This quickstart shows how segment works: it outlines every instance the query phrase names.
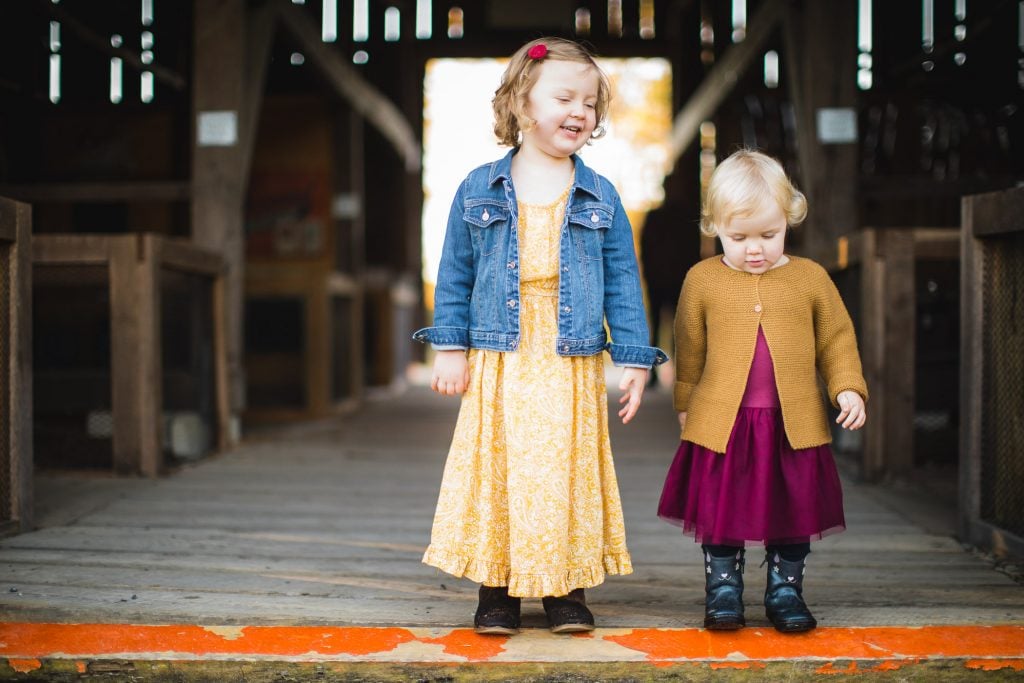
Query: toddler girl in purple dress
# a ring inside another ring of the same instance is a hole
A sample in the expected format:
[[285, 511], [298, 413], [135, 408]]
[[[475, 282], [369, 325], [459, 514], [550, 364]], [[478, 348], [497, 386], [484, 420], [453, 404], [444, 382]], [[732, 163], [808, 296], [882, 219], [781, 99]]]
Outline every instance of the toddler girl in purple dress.
[[784, 254], [785, 232], [805, 219], [806, 198], [790, 183], [780, 163], [760, 153], [744, 150], [727, 158], [713, 173], [702, 212], [702, 232], [719, 237], [724, 254], [701, 261], [688, 272], [679, 299], [674, 330], [676, 366], [674, 405], [679, 414], [682, 441], [667, 476], [658, 510], [661, 517], [680, 526], [702, 543], [706, 584], [705, 628], [728, 631], [745, 625], [742, 597], [745, 544], [765, 544], [768, 569], [764, 603], [767, 617], [780, 632], [798, 632], [813, 629], [818, 624], [803, 600], [803, 574], [811, 540], [845, 528], [840, 481], [830, 448], [831, 435], [818, 382], [819, 374], [838, 413], [837, 423], [848, 429], [859, 429], [866, 421], [867, 386], [863, 377], [852, 322], [828, 273], [812, 260]]

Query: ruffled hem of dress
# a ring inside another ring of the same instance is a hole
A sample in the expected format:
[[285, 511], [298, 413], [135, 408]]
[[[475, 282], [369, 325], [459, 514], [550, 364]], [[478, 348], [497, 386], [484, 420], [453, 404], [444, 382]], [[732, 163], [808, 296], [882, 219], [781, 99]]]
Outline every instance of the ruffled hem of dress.
[[589, 588], [602, 584], [606, 575], [627, 575], [633, 572], [630, 555], [626, 551], [604, 555], [602, 564], [582, 567], [573, 567], [560, 574], [532, 574], [514, 573], [508, 565], [489, 562], [429, 546], [422, 559], [424, 563], [457, 577], [464, 577], [475, 582], [490, 586], [508, 586], [509, 594], [516, 597], [537, 598], [548, 596], [562, 596], [577, 588]]

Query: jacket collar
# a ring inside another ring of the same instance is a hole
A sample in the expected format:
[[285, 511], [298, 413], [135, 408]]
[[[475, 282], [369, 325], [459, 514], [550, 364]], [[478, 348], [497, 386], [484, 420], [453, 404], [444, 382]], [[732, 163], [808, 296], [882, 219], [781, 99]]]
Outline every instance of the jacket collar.
[[[583, 160], [575, 153], [572, 157], [575, 168], [574, 188], [587, 192], [598, 200], [602, 199], [597, 173], [584, 164]], [[488, 182], [491, 186], [501, 180], [511, 180], [511, 167], [512, 159], [518, 148], [513, 148], [502, 158], [492, 163]]]

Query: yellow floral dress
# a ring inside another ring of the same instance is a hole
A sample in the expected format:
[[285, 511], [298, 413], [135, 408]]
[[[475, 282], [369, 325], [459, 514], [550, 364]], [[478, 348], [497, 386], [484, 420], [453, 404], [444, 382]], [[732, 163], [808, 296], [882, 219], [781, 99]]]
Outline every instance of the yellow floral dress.
[[565, 357], [556, 354], [558, 290], [559, 237], [569, 189], [548, 206], [519, 203], [520, 293], [520, 345], [517, 353], [475, 349], [468, 351], [470, 384], [463, 397], [439, 495], [430, 544], [422, 562], [488, 586], [508, 586], [510, 595], [522, 597], [559, 596], [602, 583], [606, 574], [630, 574], [632, 570], [608, 432], [608, 409], [602, 355]]

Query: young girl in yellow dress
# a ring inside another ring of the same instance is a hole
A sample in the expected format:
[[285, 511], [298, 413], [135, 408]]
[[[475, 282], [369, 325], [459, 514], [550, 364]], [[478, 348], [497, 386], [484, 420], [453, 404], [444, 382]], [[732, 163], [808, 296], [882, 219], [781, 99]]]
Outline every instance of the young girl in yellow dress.
[[575, 153], [600, 134], [610, 95], [608, 82], [589, 52], [572, 41], [550, 38], [531, 41], [514, 53], [493, 101], [496, 136], [513, 150], [501, 159], [473, 170], [458, 188], [450, 213], [435, 292], [434, 325], [413, 335], [437, 349], [430, 386], [440, 394], [464, 395], [443, 479], [425, 563], [481, 584], [474, 624], [479, 633], [513, 634], [520, 626], [520, 597], [541, 598], [551, 629], [558, 633], [591, 630], [595, 621], [585, 602], [584, 589], [602, 583], [606, 575], [632, 572], [608, 433], [608, 411], [602, 351], [608, 350], [615, 365], [623, 367], [619, 416], [627, 424], [640, 406], [649, 368], [667, 358], [650, 344], [631, 227], [616, 190], [609, 181], [588, 168]]

